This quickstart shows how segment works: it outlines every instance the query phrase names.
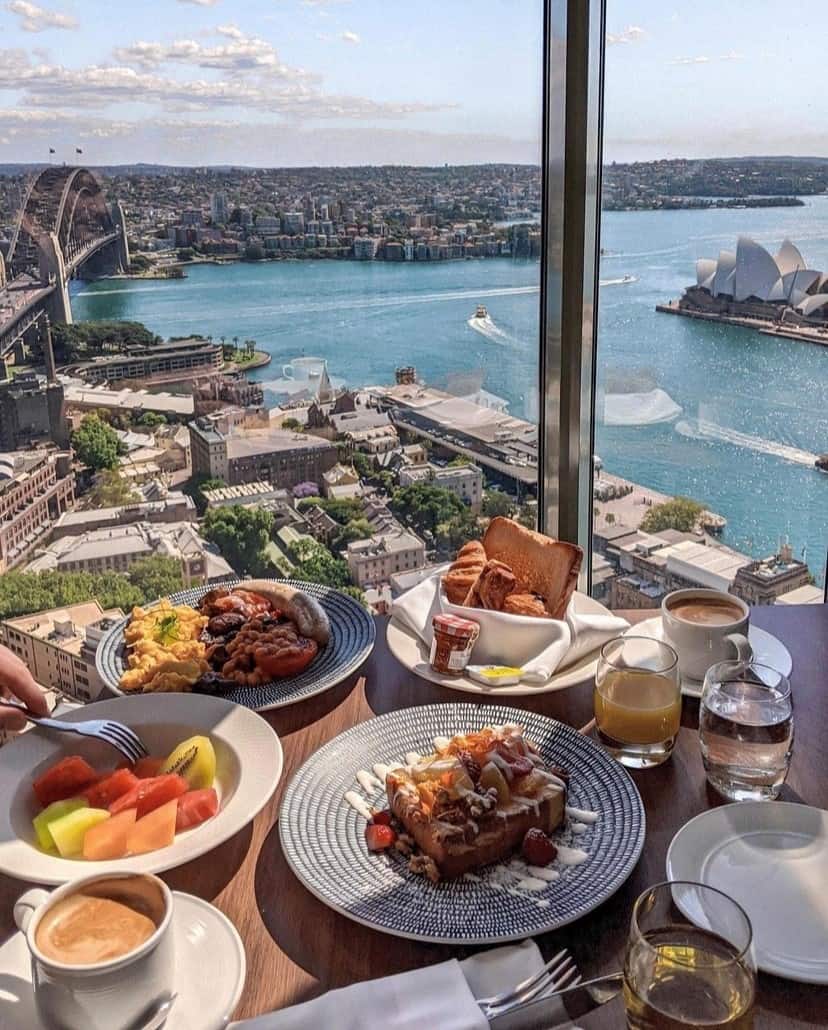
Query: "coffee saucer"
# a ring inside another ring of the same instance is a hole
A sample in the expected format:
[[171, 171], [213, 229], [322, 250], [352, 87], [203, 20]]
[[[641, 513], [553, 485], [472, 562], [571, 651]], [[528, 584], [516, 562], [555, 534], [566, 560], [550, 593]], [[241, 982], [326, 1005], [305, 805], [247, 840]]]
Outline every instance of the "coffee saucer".
[[[749, 641], [753, 650], [754, 659], [758, 662], [767, 664], [786, 676], [790, 675], [793, 665], [791, 654], [782, 642], [770, 633], [758, 627], [750, 626], [748, 632]], [[642, 636], [665, 642], [662, 619], [660, 615], [633, 625], [625, 632], [623, 636]], [[683, 676], [681, 682], [682, 694], [700, 699], [704, 682]]]
[[[245, 981], [246, 963], [243, 944], [234, 926], [220, 911], [202, 899], [180, 892], [173, 892], [175, 904], [172, 926], [175, 943], [175, 971], [172, 990], [177, 995], [163, 1030], [221, 1030], [231, 1018], [240, 998]], [[0, 1010], [11, 1016], [10, 1027], [45, 1030], [36, 1009], [32, 984], [30, 955], [23, 933], [17, 932], [0, 947]], [[6, 1028], [4, 1017], [0, 1017], [0, 1026]]]

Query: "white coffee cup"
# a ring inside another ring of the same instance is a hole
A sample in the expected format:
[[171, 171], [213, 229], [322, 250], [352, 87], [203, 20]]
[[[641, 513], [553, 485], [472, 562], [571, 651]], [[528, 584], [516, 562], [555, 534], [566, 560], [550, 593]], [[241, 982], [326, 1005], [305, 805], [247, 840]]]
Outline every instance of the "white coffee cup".
[[[168, 887], [159, 878], [145, 874], [122, 873], [110, 871], [71, 881], [51, 893], [41, 889], [32, 889], [23, 894], [14, 905], [14, 920], [26, 939], [32, 962], [32, 980], [38, 1012], [45, 1026], [61, 1030], [112, 1030], [133, 1025], [158, 1000], [172, 990], [174, 971], [174, 946], [172, 930], [173, 897]], [[163, 897], [164, 914], [155, 931], [142, 945], [125, 955], [97, 964], [68, 964], [46, 957], [37, 945], [36, 936], [41, 919], [58, 901], [102, 881], [140, 879], [152, 880]]]
[[[748, 661], [754, 656], [748, 639], [749, 619], [749, 608], [741, 599], [731, 594], [711, 589], [687, 588], [671, 592], [663, 599], [661, 607], [662, 621], [665, 639], [673, 646], [679, 657], [679, 666], [682, 677], [701, 681], [710, 667], [716, 663], [728, 660]], [[677, 605], [692, 601], [725, 604], [739, 610], [739, 616], [725, 622], [710, 624], [681, 618], [675, 611]]]

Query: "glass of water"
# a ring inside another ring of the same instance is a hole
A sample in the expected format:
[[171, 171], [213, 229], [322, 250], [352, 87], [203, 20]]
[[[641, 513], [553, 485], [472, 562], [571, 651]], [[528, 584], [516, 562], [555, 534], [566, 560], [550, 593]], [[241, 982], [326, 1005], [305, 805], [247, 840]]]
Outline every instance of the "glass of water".
[[729, 661], [714, 664], [705, 675], [699, 715], [699, 729], [701, 750], [708, 781], [717, 791], [731, 801], [775, 799], [787, 775], [792, 753], [794, 729], [791, 687], [787, 677], [771, 667], [755, 661]]

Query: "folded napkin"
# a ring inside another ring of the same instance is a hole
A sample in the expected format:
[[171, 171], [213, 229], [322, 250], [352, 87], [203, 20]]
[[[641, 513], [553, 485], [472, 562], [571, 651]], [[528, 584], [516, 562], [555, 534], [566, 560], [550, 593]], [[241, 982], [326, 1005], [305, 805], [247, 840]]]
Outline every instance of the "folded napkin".
[[415, 633], [429, 649], [433, 638], [432, 618], [435, 613], [444, 612], [461, 615], [480, 624], [480, 635], [472, 653], [472, 662], [476, 664], [497, 664], [519, 667], [532, 675], [528, 681], [542, 685], [556, 672], [563, 669], [599, 648], [603, 643], [624, 632], [630, 626], [626, 620], [608, 613], [584, 612], [586, 598], [574, 593], [563, 621], [505, 614], [499, 612], [461, 607], [448, 603], [441, 589], [441, 578], [445, 569], [441, 569], [394, 601], [391, 614], [403, 625]]
[[[343, 1030], [400, 1030], [488, 1030], [488, 1024], [475, 1000], [509, 990], [541, 968], [543, 960], [534, 941], [528, 940], [518, 945], [506, 946], [481, 953], [461, 962], [453, 960], [385, 978], [360, 983], [334, 991], [303, 1004], [230, 1025], [237, 1030], [321, 1030], [324, 1026]], [[550, 1010], [550, 1027], [567, 1020], [565, 1010], [557, 1001]]]

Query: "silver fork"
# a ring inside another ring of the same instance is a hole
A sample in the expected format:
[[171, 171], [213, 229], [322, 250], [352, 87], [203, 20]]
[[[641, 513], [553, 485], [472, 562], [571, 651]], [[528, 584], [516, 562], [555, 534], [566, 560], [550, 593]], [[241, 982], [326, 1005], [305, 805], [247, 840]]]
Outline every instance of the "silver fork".
[[577, 985], [580, 981], [581, 977], [573, 960], [567, 949], [562, 949], [547, 962], [537, 973], [518, 984], [512, 990], [478, 1000], [478, 1004], [487, 1019], [515, 1005], [526, 1003], [546, 991], [559, 991], [565, 988]]
[[90, 720], [78, 722], [70, 722], [37, 715], [24, 705], [6, 698], [0, 698], [0, 707], [14, 708], [19, 711], [31, 722], [37, 726], [52, 729], [56, 731], [72, 733], [102, 741], [119, 751], [127, 760], [133, 764], [141, 758], [147, 757], [149, 753], [138, 736], [127, 726], [111, 720]]

